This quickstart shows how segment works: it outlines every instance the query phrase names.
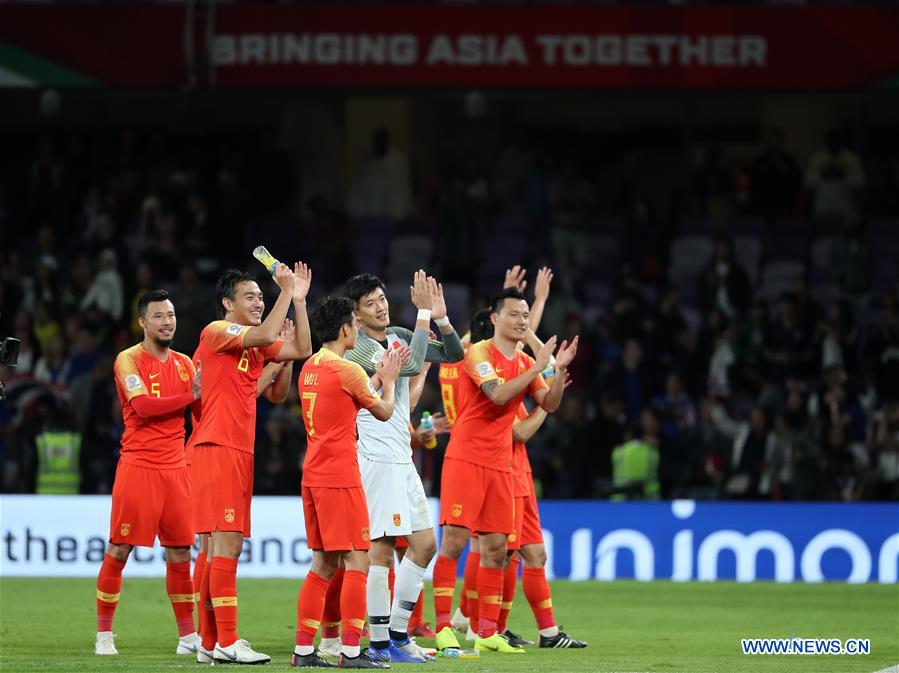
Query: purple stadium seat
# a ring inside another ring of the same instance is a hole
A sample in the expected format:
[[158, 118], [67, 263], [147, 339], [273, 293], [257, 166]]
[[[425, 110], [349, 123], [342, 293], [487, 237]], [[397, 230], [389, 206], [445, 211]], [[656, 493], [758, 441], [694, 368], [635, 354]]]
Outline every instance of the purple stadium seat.
[[766, 256], [768, 260], [791, 260], [799, 262], [806, 260], [810, 253], [810, 242], [808, 238], [800, 233], [795, 232], [791, 234], [786, 232], [774, 233], [767, 242], [766, 251]]
[[763, 218], [751, 216], [742, 216], [731, 220], [728, 224], [728, 229], [733, 236], [744, 236], [761, 237], [765, 234], [766, 228], [765, 221]]
[[702, 216], [688, 216], [680, 219], [679, 223], [678, 230], [680, 236], [713, 236], [726, 228], [721, 221], [714, 218]]

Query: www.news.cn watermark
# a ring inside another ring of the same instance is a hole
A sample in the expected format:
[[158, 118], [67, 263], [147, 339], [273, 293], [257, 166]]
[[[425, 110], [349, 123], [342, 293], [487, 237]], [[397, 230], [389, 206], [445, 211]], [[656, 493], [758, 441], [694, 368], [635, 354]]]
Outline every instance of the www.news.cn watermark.
[[800, 638], [795, 637], [776, 639], [741, 639], [741, 646], [743, 655], [870, 655], [870, 639], [842, 639]]

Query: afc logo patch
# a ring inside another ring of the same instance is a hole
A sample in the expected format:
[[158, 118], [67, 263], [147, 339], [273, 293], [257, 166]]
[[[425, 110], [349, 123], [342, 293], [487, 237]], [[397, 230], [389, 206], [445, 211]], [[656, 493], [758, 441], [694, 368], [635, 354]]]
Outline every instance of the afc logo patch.
[[395, 513], [394, 515], [393, 513], [393, 523], [395, 527], [400, 527], [401, 525], [401, 516], [399, 513]]
[[452, 515], [457, 518], [461, 516], [462, 510], [463, 509], [461, 504], [453, 504], [452, 507]]
[[127, 537], [130, 533], [133, 526], [129, 523], [122, 523], [120, 529], [120, 535], [123, 537]]
[[367, 528], [362, 528], [362, 540], [365, 541], [369, 541], [370, 537], [369, 533], [369, 529], [366, 527]]
[[224, 520], [228, 523], [233, 523], [235, 516], [235, 512], [234, 508], [224, 509]]

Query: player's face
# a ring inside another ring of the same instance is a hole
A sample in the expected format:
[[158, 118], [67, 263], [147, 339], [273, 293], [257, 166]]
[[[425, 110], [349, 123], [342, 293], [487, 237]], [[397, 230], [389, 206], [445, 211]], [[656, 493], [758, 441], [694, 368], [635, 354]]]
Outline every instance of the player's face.
[[499, 313], [491, 313], [491, 319], [495, 328], [496, 335], [506, 339], [523, 341], [528, 326], [529, 308], [526, 300], [505, 299]]
[[173, 339], [176, 327], [176, 317], [174, 307], [170, 300], [150, 302], [144, 316], [140, 317], [139, 322], [144, 331], [145, 335], [161, 347], [169, 347]]
[[363, 327], [380, 330], [385, 329], [389, 326], [389, 308], [388, 301], [384, 292], [380, 287], [374, 291], [361, 297], [357, 305], [357, 315]]
[[225, 305], [231, 314], [234, 322], [244, 325], [256, 326], [261, 324], [265, 306], [261, 289], [255, 281], [244, 281], [236, 286], [233, 300], [225, 300]]

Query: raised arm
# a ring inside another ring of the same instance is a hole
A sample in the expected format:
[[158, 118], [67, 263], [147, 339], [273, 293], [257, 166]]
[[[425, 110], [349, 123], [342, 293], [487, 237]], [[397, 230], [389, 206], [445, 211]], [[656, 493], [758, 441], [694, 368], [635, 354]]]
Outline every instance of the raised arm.
[[428, 277], [427, 281], [432, 300], [432, 317], [442, 334], [442, 343], [431, 340], [428, 345], [426, 360], [430, 362], [445, 362], [450, 363], [462, 361], [465, 354], [461, 340], [451, 323], [448, 317], [442, 284], [433, 277]]
[[[498, 377], [481, 383], [480, 387], [483, 393], [493, 402], [498, 405], [504, 405], [518, 395], [526, 391], [534, 380], [546, 367], [556, 343], [556, 337], [552, 336], [542, 348], [537, 352], [534, 366], [514, 378], [501, 383]], [[539, 400], [535, 400], [542, 406]], [[549, 412], [555, 409], [548, 409]]]
[[280, 294], [274, 305], [267, 316], [260, 325], [252, 327], [244, 334], [242, 345], [246, 349], [257, 347], [266, 347], [271, 345], [276, 341], [290, 306], [296, 281], [296, 275], [285, 264], [279, 264], [275, 271], [274, 278], [276, 283], [280, 289]]
[[[576, 354], [579, 337], [575, 336], [571, 343], [563, 341], [555, 357], [555, 371], [552, 386], [547, 390], [541, 390], [536, 392], [533, 397], [534, 401], [545, 410], [552, 414], [558, 408], [568, 381], [568, 367]], [[547, 347], [555, 340], [551, 338], [538, 353], [544, 354]], [[544, 360], [545, 364], [541, 371], [549, 362], [552, 351], [552, 348]], [[542, 361], [538, 358], [538, 363]]]
[[424, 388], [428, 372], [431, 366], [431, 363], [426, 361], [423, 365], [420, 373], [414, 377], [412, 377], [409, 383], [409, 408], [411, 412], [417, 405]]
[[303, 359], [310, 357], [312, 353], [311, 332], [306, 309], [306, 301], [312, 278], [312, 271], [304, 262], [297, 262], [294, 266], [294, 275], [296, 279], [292, 295], [292, 302], [294, 309], [296, 325], [292, 340], [287, 338], [278, 356], [278, 361], [291, 361]]
[[381, 385], [381, 395], [379, 401], [373, 406], [369, 410], [374, 417], [381, 421], [387, 421], [392, 415], [394, 410], [395, 392], [395, 384], [401, 367], [400, 356], [396, 351], [387, 351], [381, 359], [377, 372]]
[[530, 307], [529, 322], [529, 327], [535, 334], [539, 327], [548, 297], [553, 276], [552, 270], [548, 267], [542, 267], [537, 274], [534, 290], [534, 300]]

